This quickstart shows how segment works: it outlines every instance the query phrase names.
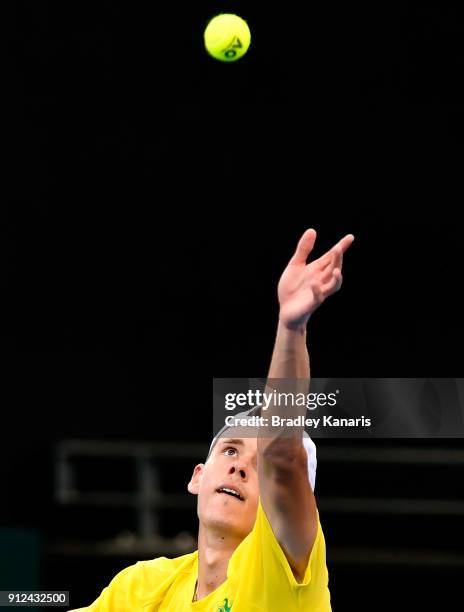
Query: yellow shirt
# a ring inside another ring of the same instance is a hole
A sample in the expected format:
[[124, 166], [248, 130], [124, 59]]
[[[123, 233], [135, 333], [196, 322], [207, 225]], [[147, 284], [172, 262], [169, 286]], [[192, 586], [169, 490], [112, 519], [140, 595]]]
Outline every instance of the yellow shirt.
[[328, 587], [324, 536], [319, 521], [317, 535], [303, 581], [299, 584], [295, 579], [285, 556], [275, 537], [261, 504], [259, 504], [256, 521], [252, 532], [244, 539], [231, 556], [225, 582], [207, 596], [196, 602], [192, 602], [198, 571], [198, 551], [173, 559], [161, 558], [139, 562], [121, 571], [93, 604], [80, 610], [90, 612], [278, 612], [331, 612], [330, 595]]

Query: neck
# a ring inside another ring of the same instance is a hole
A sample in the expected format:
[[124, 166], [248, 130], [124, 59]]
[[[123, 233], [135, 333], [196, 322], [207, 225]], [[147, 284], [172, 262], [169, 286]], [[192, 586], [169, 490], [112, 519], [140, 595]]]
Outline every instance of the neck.
[[240, 543], [241, 539], [234, 538], [221, 532], [215, 532], [211, 530], [207, 530], [204, 526], [200, 524], [198, 542], [198, 575], [197, 598], [198, 600], [206, 596], [220, 586], [227, 579], [227, 569], [230, 558], [237, 547]]

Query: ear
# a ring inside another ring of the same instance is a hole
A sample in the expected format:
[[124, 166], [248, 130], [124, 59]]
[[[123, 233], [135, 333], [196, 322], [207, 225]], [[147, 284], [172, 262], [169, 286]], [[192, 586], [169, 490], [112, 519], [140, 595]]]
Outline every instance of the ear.
[[198, 495], [199, 490], [204, 469], [204, 464], [201, 463], [196, 465], [193, 472], [191, 479], [188, 485], [188, 490], [191, 494]]

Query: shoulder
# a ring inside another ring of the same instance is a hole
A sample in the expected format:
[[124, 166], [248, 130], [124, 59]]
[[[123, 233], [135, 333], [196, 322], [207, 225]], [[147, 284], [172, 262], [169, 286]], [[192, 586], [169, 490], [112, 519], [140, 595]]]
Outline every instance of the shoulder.
[[325, 543], [322, 528], [318, 517], [316, 538], [304, 571], [297, 580], [289, 562], [271, 527], [263, 508], [259, 505], [255, 526], [234, 552], [229, 563], [228, 577], [237, 590], [237, 601], [255, 602], [259, 610], [330, 610], [330, 593], [328, 587], [328, 572], [326, 564]]
[[197, 550], [196, 552], [173, 558], [160, 557], [150, 560], [140, 561], [131, 567], [134, 575], [143, 580], [158, 580], [184, 570], [188, 570], [196, 560], [198, 555]]
[[317, 529], [315, 541], [312, 548], [303, 580], [297, 582], [291, 569], [287, 558], [273, 531], [272, 527], [260, 502], [259, 503], [256, 520], [253, 530], [236, 550], [231, 560], [233, 567], [237, 569], [242, 566], [246, 559], [253, 559], [261, 567], [265, 567], [267, 572], [271, 572], [275, 576], [280, 575], [293, 586], [306, 586], [315, 575], [321, 575], [325, 578], [327, 573], [326, 560], [325, 540], [319, 518], [317, 514]]
[[122, 570], [114, 577], [95, 602], [90, 607], [82, 609], [94, 612], [106, 612], [118, 610], [137, 610], [149, 600], [158, 598], [162, 600], [164, 592], [180, 572], [184, 571], [189, 572], [197, 558], [197, 552], [172, 559], [161, 557], [152, 560], [140, 561]]
[[197, 557], [197, 552], [174, 558], [160, 557], [150, 560], [140, 561], [133, 565], [126, 568], [116, 575], [109, 586], [125, 584], [137, 584], [140, 586], [145, 586], [149, 589], [182, 570], [186, 570], [190, 567]]

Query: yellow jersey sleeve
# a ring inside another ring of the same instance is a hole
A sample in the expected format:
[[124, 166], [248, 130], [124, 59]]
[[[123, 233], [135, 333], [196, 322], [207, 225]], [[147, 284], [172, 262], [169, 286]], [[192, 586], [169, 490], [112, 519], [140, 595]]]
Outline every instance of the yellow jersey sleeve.
[[[324, 537], [318, 516], [318, 528], [316, 537], [302, 582], [297, 582], [283, 551], [273, 532], [261, 503], [259, 503], [255, 525], [253, 530], [235, 551], [229, 563], [228, 578], [234, 587], [236, 603], [250, 601], [250, 610], [276, 611], [280, 610], [293, 611], [330, 612], [331, 608]], [[239, 604], [238, 612], [242, 609]]]
[[135, 570], [138, 564], [126, 568], [115, 576], [107, 587], [105, 587], [99, 597], [89, 606], [70, 611], [71, 612], [107, 612], [118, 609], [125, 609], [129, 610], [133, 604], [135, 595], [133, 591]]
[[148, 601], [156, 609], [163, 600], [172, 583], [178, 575], [184, 573], [185, 567], [190, 567], [196, 557], [196, 553], [172, 559], [162, 557], [147, 561], [142, 561], [124, 569], [115, 576], [107, 587], [103, 589], [99, 597], [89, 606], [69, 611], [73, 612], [128, 612], [140, 610], [146, 606]]

